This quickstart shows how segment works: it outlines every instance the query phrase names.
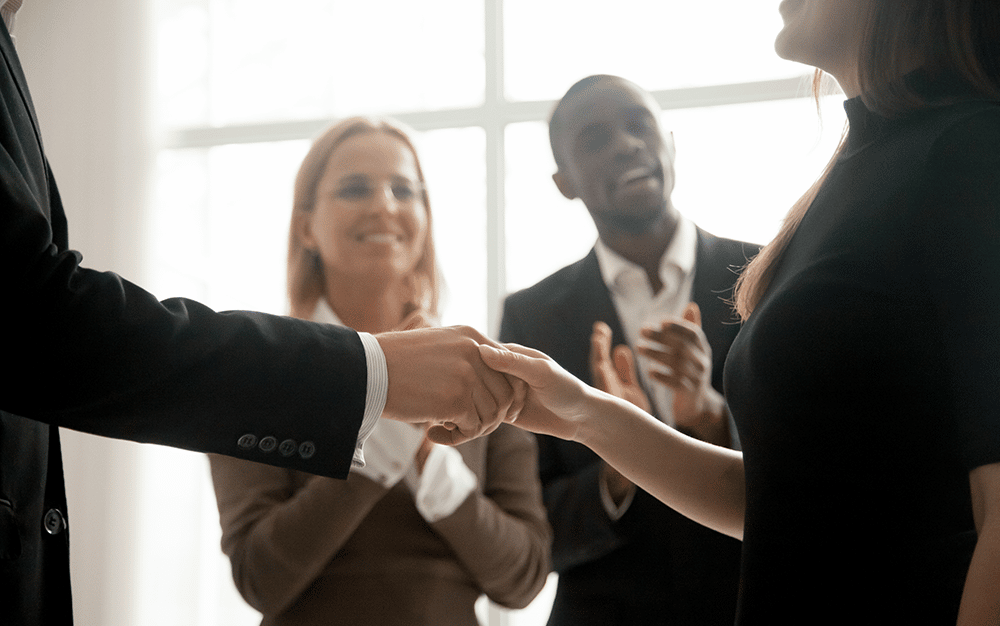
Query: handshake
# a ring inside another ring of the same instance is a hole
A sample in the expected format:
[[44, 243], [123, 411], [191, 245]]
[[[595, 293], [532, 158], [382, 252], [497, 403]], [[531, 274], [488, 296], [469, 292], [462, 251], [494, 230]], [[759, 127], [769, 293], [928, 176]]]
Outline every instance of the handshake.
[[379, 334], [378, 340], [385, 355], [389, 381], [384, 417], [404, 422], [429, 424], [428, 438], [435, 443], [454, 445], [492, 432], [502, 422], [514, 423], [529, 430], [572, 439], [574, 417], [582, 417], [587, 397], [594, 391], [572, 376], [540, 352], [519, 346], [496, 343], [470, 327], [428, 328], [412, 321], [403, 325], [406, 330]]

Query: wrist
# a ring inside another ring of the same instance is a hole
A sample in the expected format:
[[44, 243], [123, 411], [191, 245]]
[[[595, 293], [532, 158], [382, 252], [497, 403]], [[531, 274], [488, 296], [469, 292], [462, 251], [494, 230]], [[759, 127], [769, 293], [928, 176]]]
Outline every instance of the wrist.
[[700, 439], [709, 443], [728, 446], [729, 442], [729, 430], [726, 404], [723, 396], [713, 389], [710, 389], [706, 397], [699, 419], [694, 422], [699, 426], [695, 429], [695, 435]]

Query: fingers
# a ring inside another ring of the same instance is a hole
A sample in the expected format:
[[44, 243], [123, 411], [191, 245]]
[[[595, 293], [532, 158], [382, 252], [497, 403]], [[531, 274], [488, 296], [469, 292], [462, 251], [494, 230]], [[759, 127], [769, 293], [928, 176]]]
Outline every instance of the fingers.
[[693, 301], [687, 304], [682, 315], [683, 319], [696, 325], [701, 327], [701, 315], [699, 306]]
[[598, 388], [604, 391], [609, 391], [611, 382], [609, 377], [613, 371], [610, 366], [612, 365], [611, 350], [612, 334], [610, 328], [606, 323], [598, 321], [594, 324], [591, 337], [589, 362], [593, 384]]
[[662, 321], [660, 328], [650, 327], [643, 327], [640, 332], [641, 336], [654, 342], [666, 344], [684, 344], [701, 345], [704, 334], [700, 327], [688, 320], [669, 319]]
[[699, 379], [686, 375], [657, 370], [652, 370], [648, 373], [652, 379], [674, 390], [683, 390], [691, 392], [696, 391], [699, 387]]
[[507, 413], [505, 421], [512, 424], [516, 422], [522, 410], [524, 410], [529, 387], [524, 381], [506, 374], [513, 391], [513, 397], [511, 406]]
[[428, 328], [432, 326], [431, 318], [423, 309], [417, 309], [406, 316], [403, 320], [394, 330], [413, 330], [421, 328]]
[[491, 345], [479, 344], [480, 355], [484, 363], [495, 371], [511, 375], [523, 381], [532, 387], [541, 385], [544, 379], [545, 369], [544, 360], [548, 358], [543, 353], [515, 344], [505, 344], [499, 349]]
[[620, 379], [627, 385], [639, 385], [634, 355], [627, 345], [618, 345], [614, 351], [614, 365]]

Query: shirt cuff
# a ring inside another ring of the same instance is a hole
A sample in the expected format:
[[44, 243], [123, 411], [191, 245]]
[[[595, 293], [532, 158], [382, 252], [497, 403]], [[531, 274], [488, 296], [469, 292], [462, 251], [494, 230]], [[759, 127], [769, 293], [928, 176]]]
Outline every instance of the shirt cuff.
[[360, 468], [365, 466], [365, 458], [363, 450], [363, 446], [378, 422], [384, 409], [387, 398], [388, 376], [386, 360], [383, 352], [376, 338], [369, 333], [359, 332], [358, 334], [362, 342], [365, 352], [367, 371], [367, 380], [365, 410], [352, 461], [352, 467]]
[[415, 456], [425, 436], [424, 429], [406, 423], [387, 419], [378, 421], [365, 444], [365, 465], [353, 467], [352, 472], [366, 477], [389, 489], [401, 480], [413, 464]]
[[616, 505], [610, 493], [604, 469], [602, 469], [599, 473], [598, 480], [600, 497], [604, 509], [612, 521], [618, 521], [629, 508], [634, 498], [637, 488], [633, 483], [629, 488], [620, 505]]
[[454, 513], [476, 488], [478, 483], [477, 477], [465, 464], [460, 452], [456, 448], [440, 445], [434, 445], [429, 454], [422, 473], [418, 474], [414, 465], [406, 475], [406, 482], [413, 493], [417, 510], [427, 522], [432, 523], [445, 518]]

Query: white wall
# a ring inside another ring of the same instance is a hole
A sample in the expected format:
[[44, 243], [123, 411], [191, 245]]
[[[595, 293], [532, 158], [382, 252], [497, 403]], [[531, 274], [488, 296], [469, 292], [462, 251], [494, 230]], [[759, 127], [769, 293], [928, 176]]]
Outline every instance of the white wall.
[[[70, 245], [83, 253], [86, 267], [114, 271], [141, 284], [143, 273], [140, 248], [149, 167], [148, 132], [147, 62], [149, 54], [148, 3], [135, 0], [26, 0], [13, 30], [40, 122], [46, 151], [59, 185], [70, 226]], [[135, 476], [137, 472], [137, 445], [64, 431], [63, 446], [68, 493], [76, 624], [123, 626], [134, 624], [133, 612], [135, 557]]]

